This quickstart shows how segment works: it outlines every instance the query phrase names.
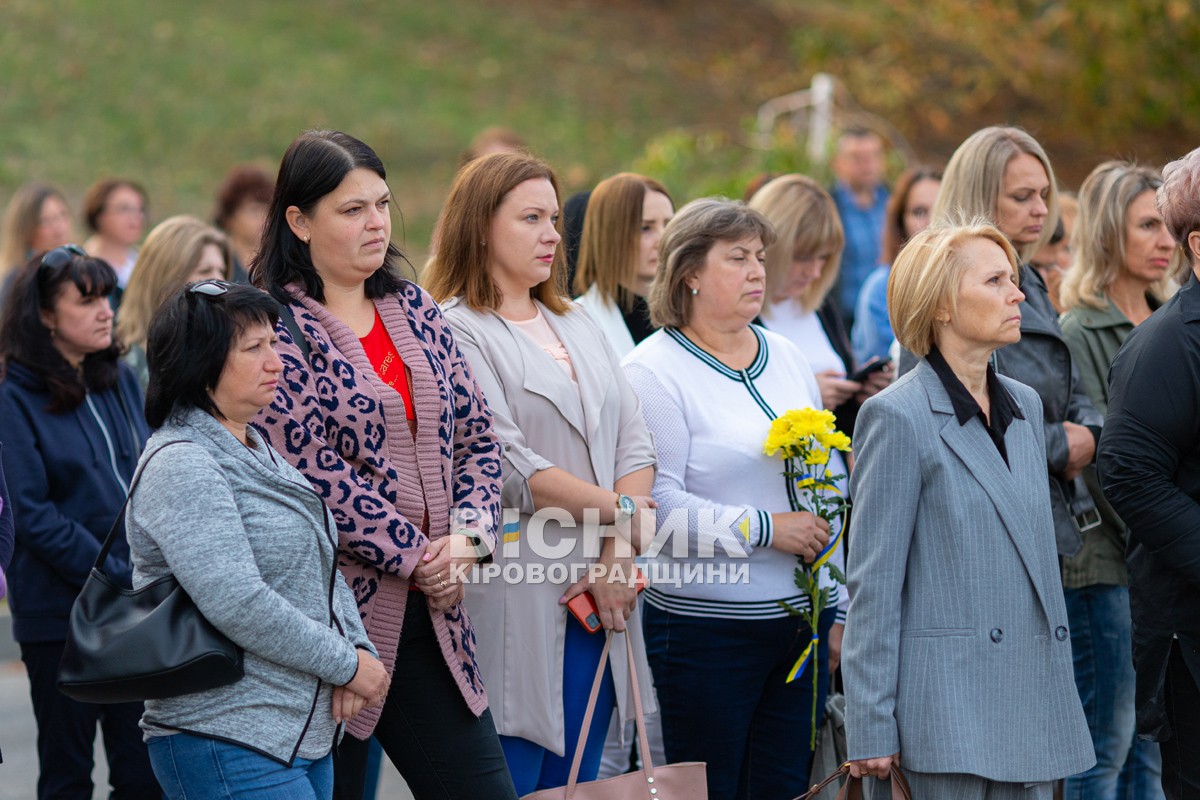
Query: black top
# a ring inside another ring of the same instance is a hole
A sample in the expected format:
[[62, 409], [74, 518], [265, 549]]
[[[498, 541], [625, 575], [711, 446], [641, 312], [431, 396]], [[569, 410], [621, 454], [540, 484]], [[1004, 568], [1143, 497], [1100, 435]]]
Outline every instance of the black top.
[[1137, 728], [1140, 733], [1161, 741], [1170, 731], [1163, 694], [1166, 663], [1175, 637], [1192, 674], [1200, 676], [1200, 413], [1200, 282], [1190, 275], [1184, 286], [1158, 310], [1131, 331], [1113, 361], [1109, 375], [1109, 405], [1097, 459], [1098, 474], [1105, 496], [1128, 527], [1127, 561], [1136, 673]]
[[[657, 330], [650, 322], [650, 317], [648, 303], [644, 297], [628, 292], [624, 288], [618, 287], [617, 298], [617, 304], [620, 309], [625, 323], [632, 337], [634, 344], [638, 344]], [[629, 302], [632, 297], [632, 303]]]
[[1000, 382], [989, 362], [986, 371], [986, 385], [991, 408], [990, 420], [975, 399], [951, 369], [935, 345], [926, 357], [949, 396], [957, 420], [962, 427], [974, 418], [978, 417], [1007, 466], [1009, 465], [1004, 436], [1013, 419], [1024, 419], [1019, 407]]

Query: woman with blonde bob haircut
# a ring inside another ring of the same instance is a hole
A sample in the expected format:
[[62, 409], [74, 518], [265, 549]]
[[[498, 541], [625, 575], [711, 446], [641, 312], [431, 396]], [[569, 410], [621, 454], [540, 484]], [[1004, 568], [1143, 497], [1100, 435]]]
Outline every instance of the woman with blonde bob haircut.
[[163, 221], [151, 231], [138, 255], [134, 271], [124, 294], [117, 326], [118, 337], [127, 349], [125, 360], [134, 370], [144, 391], [149, 378], [145, 347], [152, 318], [163, 302], [186, 283], [215, 279], [229, 280], [232, 270], [233, 257], [229, 239], [220, 231], [192, 216], [180, 215]]
[[914, 236], [902, 252], [908, 256], [896, 258], [889, 278], [887, 303], [892, 326], [901, 345], [919, 358], [925, 358], [934, 345], [940, 322], [939, 316], [946, 308], [952, 316], [957, 312], [958, 287], [969, 265], [962, 252], [962, 243], [974, 238], [984, 238], [1000, 246], [1014, 266], [1013, 285], [1020, 286], [1016, 253], [1011, 243], [984, 219], [977, 218], [968, 224], [953, 228], [942, 228]]
[[899, 342], [921, 357], [915, 368], [862, 406], [854, 446], [856, 469], [852, 476], [854, 556], [848, 566], [850, 601], [845, 647], [846, 727], [851, 774], [883, 777], [902, 764], [915, 797], [1010, 798], [1050, 800], [1053, 782], [1091, 766], [1095, 760], [1080, 700], [1074, 689], [1071, 646], [1055, 548], [1040, 400], [1035, 390], [996, 373], [991, 364], [992, 353], [1021, 339], [1020, 291], [1016, 250], [1000, 230], [977, 220], [966, 225], [936, 225], [914, 236], [891, 267], [888, 303]]
[[[1060, 289], [1065, 311], [1060, 325], [1089, 396], [1101, 414], [1108, 414], [1110, 366], [1129, 334], [1168, 299], [1182, 255], [1155, 204], [1155, 194], [1164, 182], [1158, 170], [1122, 161], [1108, 161], [1095, 168], [1081, 186], [1074, 261]], [[1135, 739], [1135, 677], [1132, 654], [1132, 624], [1125, 553], [1127, 536], [1125, 524], [1105, 499], [1094, 468], [1088, 467], [1083, 475], [1100, 511], [1101, 524], [1085, 533], [1080, 554], [1063, 562], [1063, 577], [1069, 611], [1072, 615], [1077, 683], [1090, 721], [1098, 762], [1088, 773], [1068, 779], [1063, 791], [1066, 799], [1125, 795], [1125, 786], [1135, 789], [1134, 798], [1160, 797], [1161, 769], [1160, 751], [1156, 744]]]
[[600, 182], [591, 194], [584, 219], [574, 290], [580, 294], [577, 300], [601, 326], [618, 356], [622, 357], [653, 332], [646, 300], [659, 267], [658, 247], [665, 226], [674, 215], [673, 202], [664, 186], [651, 178], [631, 173], [621, 173]]

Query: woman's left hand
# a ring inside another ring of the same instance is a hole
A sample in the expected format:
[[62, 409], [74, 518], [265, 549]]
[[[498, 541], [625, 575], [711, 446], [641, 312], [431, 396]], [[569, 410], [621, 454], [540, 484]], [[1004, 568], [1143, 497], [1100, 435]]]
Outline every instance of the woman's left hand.
[[834, 370], [826, 370], [815, 374], [824, 407], [831, 410], [837, 408], [863, 390], [863, 384], [845, 379], [844, 373]]
[[845, 627], [843, 623], [834, 623], [829, 630], [827, 637], [828, 645], [829, 667], [829, 672], [831, 675], [840, 667], [840, 657], [842, 649], [843, 636]]
[[420, 564], [413, 570], [411, 578], [426, 596], [431, 607], [436, 611], [444, 611], [461, 601], [465, 592], [463, 581], [470, 567], [476, 563], [475, 547], [470, 537], [459, 533], [453, 533], [430, 542]]
[[350, 722], [367, 704], [367, 699], [343, 686], [335, 686], [332, 693], [332, 714], [336, 723]]
[[560, 604], [565, 604], [572, 598], [587, 591], [592, 594], [604, 629], [623, 633], [626, 629], [625, 622], [636, 609], [637, 592], [632, 583], [636, 568], [633, 557], [616, 557], [612, 539], [607, 539], [598, 562], [593, 564], [581, 579], [568, 588], [560, 600]]
[[896, 372], [890, 364], [870, 375], [861, 383], [862, 389], [855, 396], [856, 401], [860, 404], [870, 397], [883, 390], [894, 381]]

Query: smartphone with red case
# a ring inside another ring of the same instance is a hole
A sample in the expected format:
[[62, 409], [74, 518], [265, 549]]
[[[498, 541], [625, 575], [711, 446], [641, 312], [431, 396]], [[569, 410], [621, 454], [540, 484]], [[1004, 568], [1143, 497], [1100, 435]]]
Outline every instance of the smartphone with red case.
[[[584, 592], [568, 601], [568, 609], [574, 615], [576, 619], [588, 632], [593, 633], [599, 632], [602, 627], [594, 597], [588, 592]], [[637, 592], [641, 593], [646, 585], [646, 579], [641, 570], [635, 567], [636, 572], [635, 587]]]

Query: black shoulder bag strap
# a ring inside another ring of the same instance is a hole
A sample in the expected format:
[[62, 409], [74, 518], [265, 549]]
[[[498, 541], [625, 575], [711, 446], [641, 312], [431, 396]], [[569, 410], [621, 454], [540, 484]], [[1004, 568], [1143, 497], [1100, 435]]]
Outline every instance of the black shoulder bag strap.
[[140, 480], [145, 468], [153, 457], [163, 450], [171, 446], [185, 442], [179, 441], [167, 443], [153, 452], [136, 472], [130, 486], [129, 491], [117, 515], [111, 528], [102, 545], [93, 568], [102, 571], [102, 566], [114, 543], [128, 504]]
[[290, 305], [285, 303], [279, 303], [279, 309], [280, 317], [294, 342], [301, 352], [306, 364], [310, 362], [311, 349], [306, 339], [302, 333]]

